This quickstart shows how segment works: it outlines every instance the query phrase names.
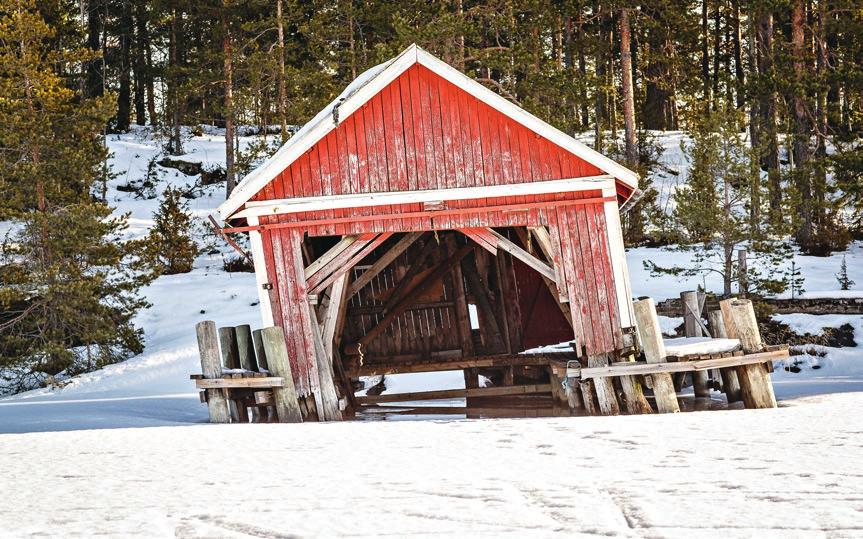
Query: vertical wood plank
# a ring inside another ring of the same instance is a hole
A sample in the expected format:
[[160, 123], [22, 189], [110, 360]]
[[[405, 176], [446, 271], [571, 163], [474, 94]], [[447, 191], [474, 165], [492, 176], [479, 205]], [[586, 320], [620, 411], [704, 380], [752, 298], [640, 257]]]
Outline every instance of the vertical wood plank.
[[[215, 322], [211, 321], [203, 321], [196, 324], [196, 332], [201, 363], [203, 377], [207, 379], [222, 378], [222, 373], [221, 359], [219, 351], [219, 339]], [[209, 419], [211, 423], [230, 423], [230, 416], [227, 401], [222, 391], [217, 389], [206, 390]]]

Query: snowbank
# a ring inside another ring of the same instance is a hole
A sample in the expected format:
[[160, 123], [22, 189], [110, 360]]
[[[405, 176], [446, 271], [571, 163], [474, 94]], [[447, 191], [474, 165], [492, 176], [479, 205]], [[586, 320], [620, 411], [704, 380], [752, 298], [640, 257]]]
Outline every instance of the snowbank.
[[0, 467], [3, 471], [5, 510], [0, 513], [2, 535], [41, 535], [71, 537], [299, 537], [440, 535], [466, 537], [569, 537], [596, 536], [688, 538], [701, 535], [728, 537], [851, 537], [860, 535], [860, 472], [863, 467], [859, 417], [863, 393], [801, 399], [775, 410], [696, 412], [670, 415], [492, 420], [200, 426], [9, 435], [0, 437]]
[[682, 338], [664, 339], [666, 354], [670, 356], [680, 356], [696, 354], [710, 354], [728, 352], [738, 349], [740, 345], [739, 340], [735, 339], [720, 338], [714, 339], [707, 337], [680, 337]]

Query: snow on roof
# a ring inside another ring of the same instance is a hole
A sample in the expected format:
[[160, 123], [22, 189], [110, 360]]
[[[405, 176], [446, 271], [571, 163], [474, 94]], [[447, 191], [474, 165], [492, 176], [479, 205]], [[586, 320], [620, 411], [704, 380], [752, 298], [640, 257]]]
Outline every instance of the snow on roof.
[[269, 159], [248, 175], [239, 183], [230, 196], [218, 209], [221, 219], [226, 220], [283, 170], [337, 126], [338, 121], [335, 116], [346, 118], [414, 64], [420, 64], [492, 107], [610, 175], [635, 190], [639, 179], [635, 173], [527, 112], [414, 44], [389, 61], [367, 70], [354, 80], [342, 93], [305, 125]]

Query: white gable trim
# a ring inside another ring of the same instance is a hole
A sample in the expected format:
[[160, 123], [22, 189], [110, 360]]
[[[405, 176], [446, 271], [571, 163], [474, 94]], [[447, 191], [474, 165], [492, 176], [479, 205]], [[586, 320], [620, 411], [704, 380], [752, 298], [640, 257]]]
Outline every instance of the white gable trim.
[[[465, 91], [476, 98], [605, 172], [633, 188], [637, 188], [638, 177], [635, 173], [553, 127], [428, 53], [414, 44], [393, 59], [379, 72], [338, 105], [338, 113], [341, 118], [347, 118], [415, 63], [422, 65]], [[293, 137], [268, 160], [244, 178], [226, 201], [219, 206], [218, 211], [223, 220], [238, 217], [233, 214], [280, 173], [336, 127], [333, 114], [325, 114], [299, 136]]]

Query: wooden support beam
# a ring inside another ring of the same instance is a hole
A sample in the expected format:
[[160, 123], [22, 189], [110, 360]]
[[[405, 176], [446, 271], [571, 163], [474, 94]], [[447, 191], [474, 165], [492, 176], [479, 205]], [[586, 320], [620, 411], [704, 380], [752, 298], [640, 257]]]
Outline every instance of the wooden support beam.
[[[704, 303], [703, 294], [696, 291], [685, 291], [680, 293], [681, 304], [683, 309], [683, 313], [685, 333], [685, 337], [700, 337], [706, 334], [701, 319], [701, 309]], [[710, 389], [708, 385], [708, 373], [705, 371], [695, 371], [692, 375], [694, 394], [696, 398], [710, 398]]]
[[345, 294], [349, 277], [349, 273], [345, 272], [334, 282], [330, 291], [330, 301], [324, 313], [321, 322], [321, 336], [324, 348], [329, 359], [333, 357], [334, 339], [337, 325], [344, 306], [346, 305]]
[[353, 282], [347, 290], [346, 300], [353, 296], [414, 243], [424, 234], [420, 232], [412, 232], [406, 234], [394, 245], [359, 276]]
[[498, 239], [489, 232], [487, 228], [463, 228], [458, 230], [494, 256], [497, 256]]
[[[620, 415], [620, 408], [616, 396], [614, 387], [611, 378], [598, 378], [593, 381], [594, 386], [600, 411], [602, 415]], [[607, 354], [588, 355], [588, 368], [601, 368], [609, 365], [609, 359]]]
[[341, 270], [347, 271], [345, 267], [351, 267], [347, 264], [371, 242], [372, 242], [378, 234], [364, 234], [359, 236], [357, 240], [349, 245], [316, 271], [316, 272], [306, 279], [307, 293], [313, 295], [324, 289], [329, 277]]
[[316, 330], [319, 328], [316, 311], [313, 306], [309, 305], [310, 316], [314, 330], [312, 337], [314, 342], [315, 354], [320, 385], [320, 395], [322, 415], [319, 415], [319, 419], [323, 421], [341, 421], [342, 417], [338, 401], [338, 397], [335, 386], [332, 360], [332, 356], [328, 355], [325, 349], [320, 332]]
[[[572, 314], [569, 306], [567, 305], [569, 301], [566, 291], [566, 285], [565, 280], [561, 277], [558, 266], [554, 264], [556, 279], [551, 279], [541, 274], [542, 279], [567, 322], [572, 328]], [[549, 245], [541, 249], [548, 260], [553, 260], [553, 254], [550, 237], [547, 230], [543, 227], [529, 229], [536, 239], [539, 235], [536, 231], [541, 230], [545, 235], [545, 239]], [[521, 228], [515, 228], [516, 232], [523, 243], [528, 244], [528, 239], [527, 232]], [[545, 251], [546, 247], [549, 251]]]
[[374, 239], [366, 244], [355, 254], [336, 269], [326, 278], [309, 290], [309, 294], [319, 294], [337, 280], [343, 276], [391, 236], [393, 232], [386, 232], [379, 235]]
[[[236, 327], [223, 327], [218, 329], [219, 338], [223, 364], [226, 368], [233, 369], [237, 369], [241, 368], [240, 359], [240, 354], [236, 336]], [[231, 416], [232, 422], [248, 422], [248, 416], [246, 408], [241, 401], [234, 399], [229, 399], [228, 403]]]
[[[741, 391], [736, 369], [732, 368], [724, 368], [719, 370], [722, 381], [722, 389], [729, 403], [737, 402], [742, 400]], [[708, 320], [713, 338], [728, 338], [728, 336], [721, 310], [715, 310], [708, 313]]]
[[423, 271], [427, 261], [435, 252], [440, 246], [439, 242], [437, 238], [429, 238], [425, 243], [409, 267], [401, 277], [396, 276], [400, 280], [386, 298], [384, 302], [384, 311], [389, 310], [407, 295], [411, 293], [412, 289], [418, 284], [416, 277]]
[[335, 245], [304, 269], [304, 276], [307, 280], [319, 270], [330, 262], [343, 251], [352, 244], [357, 241], [358, 237], [356, 236], [345, 236]]
[[[729, 337], [738, 339], [745, 353], [753, 353], [761, 351], [764, 347], [760, 334], [751, 300], [745, 299], [728, 299], [720, 302], [720, 306]], [[777, 404], [768, 369], [764, 363], [749, 365], [744, 365], [736, 368], [745, 408], [776, 408]]]
[[508, 367], [525, 365], [542, 366], [553, 365], [557, 370], [564, 371], [566, 361], [574, 356], [570, 354], [509, 354], [505, 355], [495, 355], [461, 358], [443, 361], [408, 363], [398, 362], [361, 365], [347, 371], [349, 376], [353, 377], [411, 373], [448, 371], [475, 368]]
[[293, 380], [284, 333], [281, 327], [276, 326], [263, 329], [261, 335], [263, 346], [271, 372], [276, 376], [282, 378], [285, 383], [281, 388], [273, 388], [273, 394], [278, 421], [297, 423], [302, 422], [302, 416], [295, 387], [294, 388]]
[[[639, 337], [646, 361], [650, 363], [664, 363], [666, 354], [661, 331], [656, 313], [655, 305], [651, 297], [633, 303], [634, 310]], [[672, 379], [670, 374], [660, 373], [652, 376], [652, 387], [658, 411], [662, 413], [672, 413], [680, 411]]]
[[537, 384], [534, 385], [511, 386], [431, 391], [396, 394], [386, 394], [371, 396], [357, 397], [358, 402], [363, 405], [370, 404], [427, 400], [437, 400], [459, 398], [519, 395], [546, 393], [551, 393], [550, 384]]
[[280, 377], [256, 377], [254, 378], [233, 378], [199, 379], [195, 380], [196, 388], [204, 389], [241, 388], [265, 388], [284, 387], [284, 379]]
[[520, 260], [546, 277], [556, 282], [557, 276], [553, 268], [544, 262], [543, 262], [491, 228], [486, 228], [498, 241], [498, 248], [506, 251]]
[[507, 344], [504, 340], [503, 333], [492, 305], [489, 288], [486, 283], [482, 280], [474, 258], [467, 258], [461, 265], [464, 276], [470, 293], [476, 302], [480, 325], [480, 332], [486, 353], [500, 353], [508, 351]]
[[441, 264], [412, 289], [409, 294], [387, 310], [384, 316], [376, 325], [369, 329], [357, 343], [349, 347], [349, 353], [357, 354], [360, 346], [365, 346], [384, 331], [387, 327], [413, 303], [416, 297], [422, 295], [438, 282], [445, 274], [451, 271], [453, 266], [458, 263], [474, 249], [473, 245], [465, 245]]
[[[201, 321], [196, 326], [196, 332], [203, 376], [207, 379], [219, 379], [222, 375], [221, 357], [219, 352], [218, 335], [215, 322], [211, 321]], [[220, 389], [211, 389], [206, 391], [209, 419], [211, 423], [230, 423], [230, 415], [226, 397]]]
[[790, 355], [788, 349], [781, 349], [764, 352], [717, 358], [699, 360], [657, 363], [639, 362], [618, 362], [602, 367], [596, 367], [580, 368], [573, 373], [575, 377], [583, 380], [617, 376], [654, 375], [665, 373], [672, 373], [702, 371], [718, 368], [727, 368], [748, 365], [757, 365], [778, 359], [786, 358]]
[[[235, 331], [240, 367], [248, 371], [257, 371], [258, 369], [253, 339], [251, 329], [249, 325], [240, 325], [235, 328]], [[261, 415], [260, 410], [256, 407], [251, 407], [251, 419], [253, 423], [257, 423], [261, 422]]]
[[[557, 287], [558, 291], [558, 299], [560, 303], [569, 303], [569, 297], [561, 257], [561, 249], [557, 235], [552, 235], [546, 226], [542, 227], [530, 227], [530, 231], [548, 261], [550, 261], [555, 272], [555, 278], [553, 280]], [[571, 313], [569, 319], [571, 324]]]

